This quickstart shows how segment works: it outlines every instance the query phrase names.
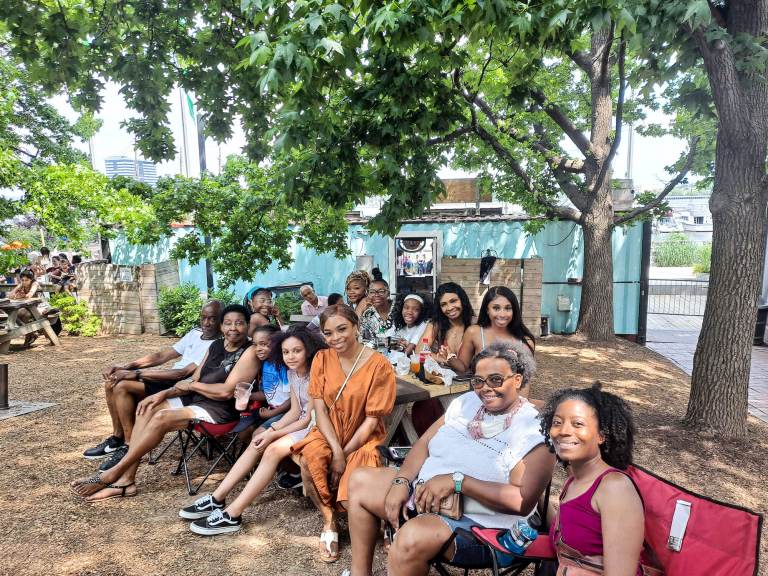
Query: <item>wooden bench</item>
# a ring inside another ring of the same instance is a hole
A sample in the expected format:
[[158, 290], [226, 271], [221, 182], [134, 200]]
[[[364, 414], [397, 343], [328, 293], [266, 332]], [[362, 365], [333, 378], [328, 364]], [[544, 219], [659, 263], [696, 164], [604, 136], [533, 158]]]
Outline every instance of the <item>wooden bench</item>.
[[[10, 301], [6, 300], [0, 301], [0, 310], [7, 315], [7, 321], [5, 333], [0, 334], [0, 353], [5, 354], [9, 352], [11, 340], [23, 337], [31, 333], [41, 331], [54, 346], [59, 346], [59, 341], [48, 320], [39, 312], [37, 305], [43, 301], [37, 298], [35, 299], [20, 301]], [[17, 325], [17, 317], [20, 310], [27, 310], [33, 318], [31, 322], [21, 325]]]

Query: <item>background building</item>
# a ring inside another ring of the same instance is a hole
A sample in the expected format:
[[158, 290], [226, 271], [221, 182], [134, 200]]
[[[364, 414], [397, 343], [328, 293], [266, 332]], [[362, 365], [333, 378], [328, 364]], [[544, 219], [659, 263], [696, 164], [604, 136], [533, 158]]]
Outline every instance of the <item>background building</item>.
[[111, 178], [115, 176], [126, 176], [154, 186], [158, 179], [156, 164], [146, 160], [135, 160], [126, 156], [114, 156], [105, 158], [105, 172], [107, 176]]

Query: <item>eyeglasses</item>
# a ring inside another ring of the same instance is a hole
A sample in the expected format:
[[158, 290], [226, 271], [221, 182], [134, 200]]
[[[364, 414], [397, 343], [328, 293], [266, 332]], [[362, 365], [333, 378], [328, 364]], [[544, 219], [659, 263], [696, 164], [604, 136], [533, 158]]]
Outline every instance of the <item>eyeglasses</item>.
[[389, 290], [387, 289], [373, 289], [369, 291], [369, 294], [372, 295], [385, 296], [389, 294]]
[[470, 382], [474, 389], [478, 390], [482, 388], [486, 385], [493, 389], [501, 387], [508, 379], [513, 378], [517, 374], [513, 374], [505, 377], [499, 374], [493, 374], [485, 378], [477, 376], [472, 376]]

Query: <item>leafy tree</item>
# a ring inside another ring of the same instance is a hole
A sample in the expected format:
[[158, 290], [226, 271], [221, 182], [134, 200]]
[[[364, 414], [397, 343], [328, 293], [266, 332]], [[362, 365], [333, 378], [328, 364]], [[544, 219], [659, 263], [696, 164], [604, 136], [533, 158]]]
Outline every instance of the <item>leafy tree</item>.
[[712, 188], [709, 204], [713, 219], [713, 234], [709, 288], [702, 329], [694, 358], [691, 392], [686, 419], [692, 427], [714, 431], [725, 436], [742, 437], [747, 433], [748, 387], [756, 308], [761, 285], [765, 246], [766, 207], [768, 203], [768, 175], [766, 168], [768, 139], [768, 0], [683, 0], [669, 1], [649, 0], [647, 12], [637, 25], [645, 34], [648, 73], [670, 81], [668, 89], [674, 89], [679, 97], [670, 99], [670, 108], [681, 116], [683, 130], [694, 125], [707, 131], [714, 146], [704, 171]]
[[[188, 219], [196, 230], [178, 239], [171, 256], [197, 262], [204, 258], [210, 260], [222, 286], [228, 286], [239, 279], [250, 280], [276, 262], [280, 267], [287, 268], [293, 263], [291, 245], [297, 241], [320, 252], [333, 251], [339, 257], [346, 256], [348, 249], [347, 240], [346, 207], [334, 208], [314, 197], [308, 197], [299, 208], [289, 204], [276, 184], [286, 167], [279, 164], [263, 168], [240, 157], [230, 157], [219, 176], [204, 175], [200, 180], [181, 177], [160, 179], [149, 203], [157, 219], [153, 228], [135, 228], [138, 239], [148, 243], [171, 234], [171, 223]], [[204, 242], [207, 235], [211, 243]]]
[[[40, 5], [30, 0], [11, 0], [0, 6], [0, 13], [14, 37], [14, 51], [27, 63], [34, 76], [54, 88], [66, 83], [84, 105], [97, 106], [103, 77], [121, 83], [128, 105], [140, 115], [125, 122], [145, 156], [160, 160], [175, 153], [168, 125], [167, 96], [175, 81], [196, 94], [210, 134], [221, 139], [230, 135], [233, 119], [240, 116], [248, 139], [247, 155], [258, 162], [273, 146], [284, 168], [275, 180], [288, 206], [301, 207], [310, 197], [339, 208], [376, 193], [389, 197], [371, 226], [378, 231], [393, 233], [402, 217], [422, 212], [441, 190], [435, 171], [447, 163], [480, 171], [501, 195], [524, 205], [532, 214], [575, 221], [583, 226], [585, 249], [585, 270], [579, 327], [592, 340], [613, 336], [611, 229], [659, 205], [664, 194], [626, 215], [615, 215], [610, 194], [611, 165], [620, 141], [622, 119], [635, 111], [626, 99], [628, 37], [634, 33], [635, 17], [622, 2], [571, 1], [478, 3], [474, 0], [454, 0], [436, 4], [422, 0], [405, 3], [342, 2], [314, 0], [290, 3], [265, 0], [163, 3], [95, 1], [88, 10], [81, 4]], [[668, 189], [681, 181], [692, 162], [690, 157], [679, 161], [679, 173]], [[202, 253], [201, 242], [192, 238], [181, 246], [190, 254]], [[45, 39], [56, 37], [55, 47]]]

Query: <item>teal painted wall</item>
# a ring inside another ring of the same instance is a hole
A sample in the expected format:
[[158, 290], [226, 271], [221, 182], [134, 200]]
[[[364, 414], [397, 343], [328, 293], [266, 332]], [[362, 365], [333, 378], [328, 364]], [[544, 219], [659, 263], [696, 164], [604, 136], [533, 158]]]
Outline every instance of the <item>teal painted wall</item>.
[[[541, 257], [544, 261], [541, 314], [550, 316], [550, 327], [553, 332], [571, 333], [576, 330], [581, 286], [566, 283], [568, 278], [581, 278], [583, 266], [583, 239], [580, 227], [568, 222], [549, 222], [542, 231], [534, 235], [526, 234], [520, 222], [458, 222], [449, 224], [424, 223], [403, 225], [401, 232], [440, 231], [443, 237], [443, 255], [477, 259], [488, 248], [494, 249], [500, 258], [520, 258]], [[234, 287], [237, 294], [243, 296], [251, 285], [276, 285], [311, 281], [320, 293], [343, 292], [345, 278], [354, 268], [356, 255], [374, 255], [374, 264], [380, 267], [385, 278], [389, 278], [390, 238], [370, 233], [358, 224], [349, 227], [348, 240], [352, 255], [339, 261], [330, 254], [318, 254], [298, 244], [294, 247], [295, 262], [291, 269], [281, 271], [274, 265], [263, 274], [258, 274], [252, 283], [239, 282]], [[617, 228], [613, 235], [614, 283], [614, 330], [619, 334], [636, 334], [638, 321], [639, 285], [642, 244], [642, 225], [636, 225], [628, 229]], [[175, 238], [165, 240], [153, 246], [134, 246], [119, 238], [110, 242], [113, 260], [117, 264], [138, 264], [166, 260], [176, 238], [191, 231], [187, 229], [177, 229]], [[185, 260], [179, 263], [180, 281], [191, 281], [205, 291], [205, 266], [201, 263], [193, 266]], [[560, 295], [569, 297], [572, 303], [571, 311], [557, 311], [557, 302]]]

